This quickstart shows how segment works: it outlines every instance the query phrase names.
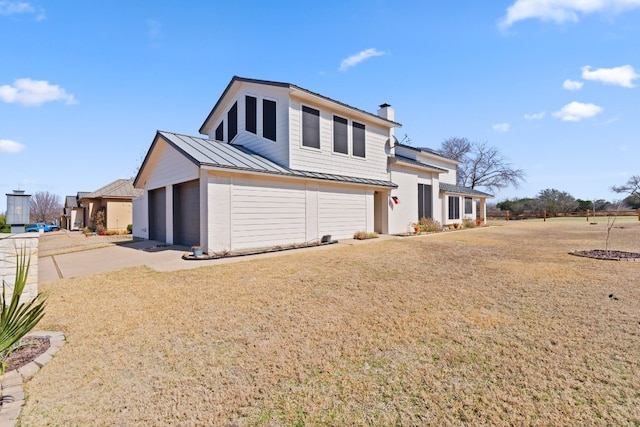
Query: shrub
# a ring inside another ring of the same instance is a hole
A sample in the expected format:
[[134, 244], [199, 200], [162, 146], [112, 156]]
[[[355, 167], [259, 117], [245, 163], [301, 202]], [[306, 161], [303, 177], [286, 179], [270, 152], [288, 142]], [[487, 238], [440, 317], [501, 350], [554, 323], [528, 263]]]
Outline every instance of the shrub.
[[467, 218], [463, 220], [462, 224], [463, 228], [474, 228], [476, 225], [475, 221]]
[[128, 234], [132, 234], [132, 228], [133, 228], [132, 224], [128, 224], [127, 226], [127, 230], [126, 228]]
[[23, 250], [17, 257], [15, 280], [11, 300], [7, 302], [6, 293], [7, 283], [3, 280], [0, 313], [0, 358], [2, 359], [0, 371], [4, 372], [5, 365], [4, 360], [8, 353], [17, 342], [34, 328], [44, 315], [44, 311], [46, 298], [41, 298], [41, 294], [29, 302], [25, 303], [20, 303], [20, 299], [27, 281], [30, 265], [30, 261]]
[[363, 240], [367, 239], [376, 238], [378, 237], [378, 234], [374, 232], [367, 233], [366, 231], [357, 231], [356, 233], [355, 231], [353, 238], [359, 240]]
[[441, 231], [442, 227], [440, 223], [436, 221], [431, 218], [422, 217], [419, 221], [417, 225], [417, 228], [418, 226], [420, 232], [432, 232]]

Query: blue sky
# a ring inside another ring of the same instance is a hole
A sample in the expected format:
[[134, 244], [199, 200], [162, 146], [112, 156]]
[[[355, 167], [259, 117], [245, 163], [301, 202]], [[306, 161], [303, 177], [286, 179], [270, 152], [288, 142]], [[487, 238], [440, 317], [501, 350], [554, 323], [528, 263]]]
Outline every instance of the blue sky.
[[496, 193], [496, 199], [533, 196], [545, 188], [556, 188], [583, 199], [615, 199], [609, 188], [640, 172], [640, 121], [640, 0], [522, 0], [394, 1], [388, 0], [311, 2], [289, 1], [180, 2], [162, 1], [58, 2], [46, 0], [0, 1], [0, 212], [6, 210], [6, 194], [19, 187], [29, 192], [50, 191], [62, 197], [82, 191], [92, 191], [116, 179], [132, 177], [158, 129], [194, 135], [233, 75], [292, 83], [373, 113], [383, 101], [393, 105], [402, 128], [395, 132], [400, 140], [406, 134], [413, 145], [438, 148], [444, 139], [455, 136], [484, 141], [498, 148], [516, 168], [525, 169], [528, 179], [519, 189], [509, 188]]

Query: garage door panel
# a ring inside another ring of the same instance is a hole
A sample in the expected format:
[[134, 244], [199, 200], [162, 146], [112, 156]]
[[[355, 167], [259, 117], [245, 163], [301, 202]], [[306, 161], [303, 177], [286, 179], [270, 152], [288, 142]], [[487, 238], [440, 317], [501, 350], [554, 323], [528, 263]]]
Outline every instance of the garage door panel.
[[162, 242], [166, 242], [166, 188], [161, 188], [149, 191], [149, 207], [148, 211], [149, 221], [149, 239]]
[[200, 245], [200, 194], [199, 181], [196, 180], [174, 186], [173, 192], [174, 204], [174, 244], [189, 246]]

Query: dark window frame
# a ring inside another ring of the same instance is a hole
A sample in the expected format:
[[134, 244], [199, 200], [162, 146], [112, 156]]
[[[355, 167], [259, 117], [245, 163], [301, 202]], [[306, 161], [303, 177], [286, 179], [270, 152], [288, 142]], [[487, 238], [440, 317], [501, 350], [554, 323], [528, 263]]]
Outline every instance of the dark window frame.
[[464, 197], [464, 213], [467, 214], [473, 214], [473, 199], [470, 197]]
[[238, 115], [237, 100], [229, 110], [227, 114], [227, 134], [228, 142], [231, 142], [238, 132]]
[[257, 135], [257, 98], [253, 96], [247, 95], [245, 97], [245, 127], [246, 131]]
[[262, 99], [262, 123], [263, 127], [262, 131], [263, 137], [270, 140], [275, 142], [277, 138], [277, 123], [276, 119], [277, 115], [277, 105], [276, 101], [268, 99]]
[[314, 108], [305, 106], [303, 105], [301, 109], [302, 111], [302, 146], [308, 148], [320, 149], [320, 111]]
[[353, 121], [352, 124], [352, 156], [362, 158], [366, 158], [366, 127], [364, 124]]
[[460, 219], [460, 197], [458, 196], [448, 196], [448, 218], [449, 220], [453, 220]]
[[333, 117], [333, 152], [338, 154], [349, 155], [348, 124], [348, 119], [335, 115]]
[[218, 141], [223, 142], [224, 140], [224, 121], [221, 121], [215, 131], [215, 140]]

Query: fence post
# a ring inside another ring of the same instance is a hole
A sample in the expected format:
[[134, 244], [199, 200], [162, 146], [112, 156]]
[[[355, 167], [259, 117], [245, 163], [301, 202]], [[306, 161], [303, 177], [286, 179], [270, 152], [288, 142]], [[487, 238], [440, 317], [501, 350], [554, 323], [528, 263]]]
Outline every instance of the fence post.
[[[506, 212], [506, 221], [509, 221], [510, 212], [508, 209]], [[639, 214], [639, 219], [640, 217], [640, 213]], [[640, 211], [640, 209], [638, 210]]]
[[589, 212], [590, 212], [588, 208], [586, 211], [586, 221], [589, 222]]
[[637, 209], [638, 215], [638, 219], [640, 222], [640, 208]]
[[544, 209], [543, 218], [544, 218], [543, 221], [546, 222], [547, 215], [547, 211], [545, 210]]

